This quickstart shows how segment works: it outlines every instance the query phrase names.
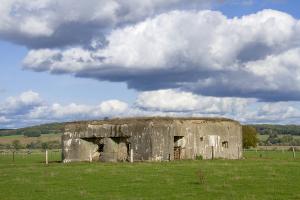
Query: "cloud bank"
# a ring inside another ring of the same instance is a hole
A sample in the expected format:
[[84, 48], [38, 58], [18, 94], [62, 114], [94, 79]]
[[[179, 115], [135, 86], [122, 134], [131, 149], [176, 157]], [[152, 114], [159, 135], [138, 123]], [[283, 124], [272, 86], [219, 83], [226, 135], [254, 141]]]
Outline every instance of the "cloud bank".
[[64, 105], [57, 103], [50, 103], [41, 98], [39, 94], [35, 92], [31, 91], [26, 91], [15, 97], [11, 97], [7, 98], [4, 102], [0, 103], [0, 126], [7, 127], [15, 127], [26, 126], [36, 124], [52, 122], [59, 121], [68, 121], [88, 119], [97, 119], [105, 117], [111, 117], [121, 115], [127, 112], [129, 108], [127, 103], [117, 100], [109, 100], [101, 102], [97, 105], [87, 105], [81, 104], [71, 103]]
[[113, 28], [137, 22], [156, 14], [181, 7], [190, 8], [200, 8], [207, 7], [211, 1], [197, 0], [191, 0], [187, 3], [181, 0], [142, 0], [129, 0], [125, 1], [119, 0], [91, 0], [87, 1], [65, 0], [37, 0], [33, 1], [23, 0], [2, 0], [0, 7], [0, 37], [18, 44], [22, 44], [32, 48], [55, 47], [59, 47], [71, 45], [82, 45], [84, 46], [93, 41], [103, 41], [103, 36]]
[[296, 123], [300, 117], [300, 109], [299, 104], [291, 102], [281, 102], [265, 103], [259, 102], [254, 99], [238, 98], [227, 98], [211, 97], [196, 95], [191, 93], [168, 89], [148, 92], [141, 92], [136, 99], [134, 103], [130, 104], [117, 100], [109, 100], [100, 102], [96, 105], [90, 105], [73, 103], [65, 104], [46, 102], [38, 93], [31, 91], [27, 91], [15, 97], [8, 97], [5, 101], [0, 103], [0, 127], [5, 128], [20, 127], [44, 123], [94, 119], [102, 119], [106, 117], [112, 118], [117, 117], [148, 116], [195, 116], [224, 117], [236, 119], [244, 123], [274, 123], [279, 121], [282, 123]]
[[88, 49], [81, 46], [76, 46], [65, 49], [53, 49], [45, 48], [30, 51], [23, 62], [26, 69], [37, 71], [47, 71], [54, 74], [61, 73], [73, 74], [75, 76], [115, 82], [126, 82], [128, 87], [141, 91], [177, 88], [189, 92], [205, 96], [228, 97], [239, 97], [256, 98], [263, 101], [283, 101], [300, 99], [300, 21], [285, 13], [272, 10], [264, 10], [257, 13], [237, 18], [228, 18], [219, 12], [206, 10], [202, 11], [180, 11], [176, 10], [164, 13], [145, 20], [136, 24], [114, 29], [106, 36], [107, 44], [98, 48]]

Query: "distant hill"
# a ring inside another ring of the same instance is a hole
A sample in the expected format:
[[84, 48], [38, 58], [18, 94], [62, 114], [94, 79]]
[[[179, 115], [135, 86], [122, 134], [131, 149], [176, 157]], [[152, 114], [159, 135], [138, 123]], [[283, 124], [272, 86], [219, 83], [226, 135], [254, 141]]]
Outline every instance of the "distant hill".
[[14, 129], [0, 129], [0, 136], [13, 135], [17, 134], [16, 133], [16, 130]]
[[[51, 124], [46, 124], [29, 127], [17, 129], [0, 129], [0, 136], [17, 135], [22, 135], [34, 137], [37, 137], [44, 134], [58, 134], [63, 132], [65, 123], [49, 123]], [[272, 134], [285, 135], [291, 135], [300, 136], [300, 125], [282, 125], [260, 124], [251, 124], [250, 126], [254, 127], [260, 135], [268, 135]]]
[[300, 136], [300, 125], [279, 125], [261, 124], [253, 124], [249, 126], [256, 128], [257, 132], [258, 132], [262, 135], [278, 134], [279, 135], [295, 135]]
[[46, 124], [29, 127], [17, 129], [0, 129], [0, 136], [18, 135], [22, 135], [32, 137], [37, 137], [44, 134], [58, 134], [63, 132], [65, 123], [49, 123], [51, 124]]

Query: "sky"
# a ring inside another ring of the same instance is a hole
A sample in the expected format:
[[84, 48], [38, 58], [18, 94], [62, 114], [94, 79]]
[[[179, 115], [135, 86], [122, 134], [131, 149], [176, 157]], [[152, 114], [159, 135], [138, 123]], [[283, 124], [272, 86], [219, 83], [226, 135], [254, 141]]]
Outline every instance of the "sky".
[[0, 9], [0, 128], [17, 128], [52, 122], [99, 119], [106, 117], [155, 116], [192, 116], [225, 117], [234, 119], [244, 123], [300, 124], [300, 2], [293, 0], [188, 0], [143, 0], [90, 0], [86, 1], [64, 0], [1, 0]]

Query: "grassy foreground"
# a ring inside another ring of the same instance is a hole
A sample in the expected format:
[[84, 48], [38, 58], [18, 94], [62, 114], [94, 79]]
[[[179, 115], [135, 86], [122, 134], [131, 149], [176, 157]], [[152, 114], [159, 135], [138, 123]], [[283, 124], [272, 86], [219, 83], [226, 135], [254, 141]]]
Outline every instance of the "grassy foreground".
[[[13, 163], [10, 156], [0, 155], [0, 200], [43, 199], [58, 199], [69, 200], [86, 199], [90, 200], [109, 199], [227, 199], [300, 199], [300, 156], [293, 160], [291, 152], [278, 152], [245, 152], [245, 160], [217, 160], [187, 161], [152, 163], [82, 163], [64, 164], [52, 162], [48, 167], [41, 163], [43, 159], [43, 154], [34, 154], [27, 157], [17, 155]], [[52, 160], [59, 160], [59, 154], [55, 154]]]

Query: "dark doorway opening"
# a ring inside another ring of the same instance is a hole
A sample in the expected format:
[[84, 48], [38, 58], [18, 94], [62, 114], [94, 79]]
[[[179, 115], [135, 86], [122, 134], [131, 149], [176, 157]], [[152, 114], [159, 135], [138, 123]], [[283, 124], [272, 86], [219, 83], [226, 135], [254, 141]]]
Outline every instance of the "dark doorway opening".
[[98, 145], [99, 147], [98, 151], [101, 153], [102, 152], [104, 152], [104, 144], [100, 144]]
[[91, 154], [88, 156], [92, 157], [93, 162], [94, 161], [99, 161], [104, 150], [104, 146], [103, 139], [102, 137], [93, 137], [89, 138], [80, 138], [83, 140], [90, 143], [90, 150], [89, 154]]
[[180, 160], [181, 156], [181, 147], [174, 147], [174, 160]]
[[182, 144], [183, 136], [174, 136], [174, 160], [180, 160], [182, 156], [181, 153], [182, 155]]

